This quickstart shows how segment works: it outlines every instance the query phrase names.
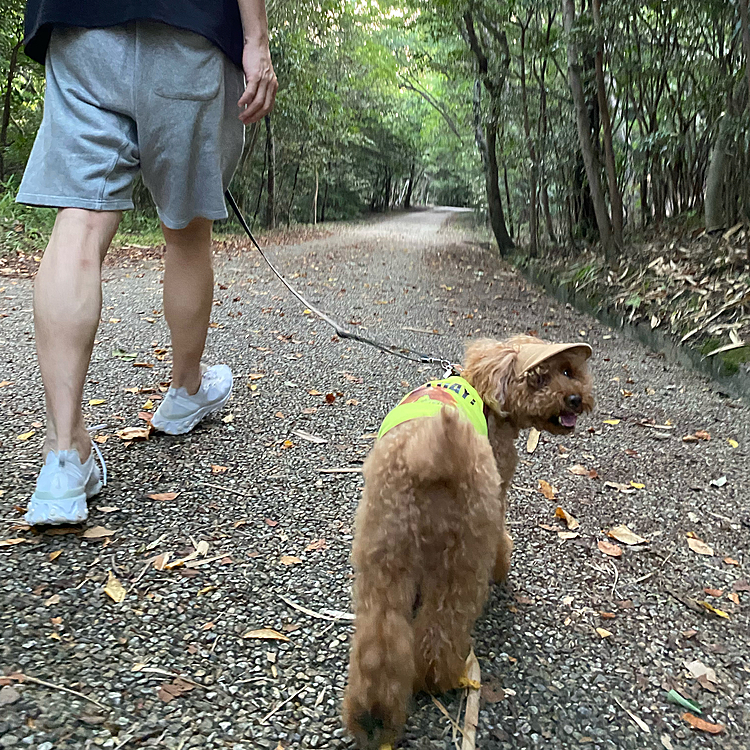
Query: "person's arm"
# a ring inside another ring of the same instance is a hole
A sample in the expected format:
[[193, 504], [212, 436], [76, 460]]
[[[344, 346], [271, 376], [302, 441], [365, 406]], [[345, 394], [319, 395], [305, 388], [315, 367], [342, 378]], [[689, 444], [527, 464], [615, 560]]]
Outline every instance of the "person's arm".
[[278, 85], [271, 60], [269, 48], [268, 27], [265, 4], [265, 0], [238, 0], [243, 29], [244, 46], [243, 51], [243, 66], [246, 82], [246, 88], [238, 103], [241, 109], [240, 119], [245, 125], [259, 121], [272, 110]]

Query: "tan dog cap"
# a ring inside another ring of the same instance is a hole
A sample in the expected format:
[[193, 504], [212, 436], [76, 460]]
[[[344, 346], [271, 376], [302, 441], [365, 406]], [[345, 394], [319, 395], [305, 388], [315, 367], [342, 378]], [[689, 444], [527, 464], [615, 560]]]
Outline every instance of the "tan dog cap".
[[584, 343], [561, 343], [559, 344], [525, 344], [521, 346], [515, 364], [515, 373], [519, 377], [533, 369], [549, 359], [562, 352], [576, 350], [587, 359], [591, 356], [592, 352], [591, 345]]

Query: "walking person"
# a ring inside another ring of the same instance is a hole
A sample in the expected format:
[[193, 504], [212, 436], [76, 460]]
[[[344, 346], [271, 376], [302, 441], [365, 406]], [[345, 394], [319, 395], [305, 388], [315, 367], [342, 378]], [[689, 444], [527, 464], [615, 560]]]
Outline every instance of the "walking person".
[[244, 126], [259, 120], [272, 109], [278, 85], [270, 58], [265, 0], [114, 0], [27, 0], [25, 53], [47, 67], [44, 115], [17, 195], [17, 202], [60, 208], [34, 284], [34, 319], [38, 359], [45, 392], [47, 420], [44, 460], [25, 518], [31, 525], [77, 523], [88, 518], [87, 501], [101, 490], [102, 480], [82, 414], [82, 395], [101, 312], [101, 265], [125, 209], [133, 209], [132, 185], [139, 171], [155, 202], [166, 242], [163, 312], [171, 333], [173, 359], [171, 387], [152, 419], [155, 428], [174, 435], [188, 432], [206, 415], [222, 407], [231, 395], [232, 373], [225, 364], [202, 370], [201, 364], [213, 298], [211, 243], [212, 221], [227, 217], [223, 196], [242, 152]]

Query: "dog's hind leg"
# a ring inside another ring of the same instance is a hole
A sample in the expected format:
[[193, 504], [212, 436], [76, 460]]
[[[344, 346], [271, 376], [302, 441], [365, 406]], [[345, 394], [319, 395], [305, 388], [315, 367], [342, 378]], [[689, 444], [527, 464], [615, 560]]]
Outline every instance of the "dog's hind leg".
[[[393, 483], [369, 483], [364, 495], [357, 519], [357, 535], [354, 546], [356, 622], [350, 657], [349, 674], [343, 708], [344, 721], [361, 748], [378, 750], [382, 745], [394, 743], [403, 728], [414, 681], [414, 645], [412, 621], [414, 603], [417, 598], [415, 552], [409, 525], [404, 522], [414, 498], [407, 487], [396, 488]], [[398, 502], [400, 519], [388, 519], [388, 509]]]
[[465, 661], [471, 647], [471, 630], [476, 619], [480, 613], [488, 591], [494, 549], [487, 544], [460, 538], [454, 533], [444, 535], [445, 549], [438, 559], [434, 559], [421, 588], [422, 603], [414, 621], [416, 662], [415, 691], [426, 690], [439, 693], [457, 687], [464, 671]]

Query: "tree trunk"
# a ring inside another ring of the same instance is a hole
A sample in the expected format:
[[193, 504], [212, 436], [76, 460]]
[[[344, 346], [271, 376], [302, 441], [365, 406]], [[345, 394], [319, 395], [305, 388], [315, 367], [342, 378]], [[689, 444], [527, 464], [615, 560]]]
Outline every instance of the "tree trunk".
[[522, 26], [520, 40], [520, 75], [524, 133], [531, 162], [530, 186], [529, 191], [529, 253], [531, 257], [536, 257], [538, 253], [537, 189], [538, 181], [538, 161], [536, 151], [531, 132], [528, 106], [525, 59], [525, 41], [527, 26]]
[[512, 216], [511, 205], [511, 200], [509, 188], [508, 174], [507, 170], [507, 166], [504, 165], [503, 170], [504, 185], [506, 200], [506, 204], [508, 208], [508, 221], [509, 233], [512, 238], [514, 233]]
[[8, 128], [10, 123], [12, 100], [12, 88], [17, 69], [18, 53], [23, 43], [20, 39], [12, 49], [8, 65], [8, 70], [4, 95], [2, 122], [0, 126], [0, 180], [4, 180], [5, 176], [5, 152], [7, 145], [7, 140]]
[[595, 61], [595, 72], [597, 87], [597, 95], [602, 128], [602, 137], [604, 145], [605, 161], [612, 218], [612, 228], [614, 244], [621, 249], [623, 245], [623, 208], [621, 195], [618, 185], [611, 124], [605, 86], [603, 60], [604, 39], [600, 11], [600, 0], [592, 0], [592, 9], [597, 39]]
[[[746, 69], [746, 73], [749, 95], [750, 93], [750, 31], [748, 19], [748, 0], [739, 0], [740, 13], [743, 44], [745, 56]], [[747, 102], [750, 109], [750, 95]]]
[[591, 138], [590, 126], [579, 69], [577, 51], [572, 36], [572, 31], [575, 20], [574, 0], [563, 0], [563, 11], [565, 32], [568, 36], [567, 49], [569, 82], [576, 112], [577, 126], [582, 155], [592, 197], [600, 239], [606, 258], [611, 262], [616, 261], [616, 255], [610, 220], [600, 181], [600, 170]]
[[724, 181], [728, 151], [728, 144], [730, 132], [730, 118], [728, 112], [725, 112], [722, 117], [707, 173], [705, 203], [705, 215], [706, 231], [710, 232], [722, 229], [725, 225], [724, 204]]
[[318, 169], [316, 165], [315, 172], [315, 180], [313, 196], [312, 200], [311, 217], [311, 223], [316, 226], [317, 222], [317, 208], [319, 185]]
[[501, 255], [505, 255], [507, 251], [515, 247], [512, 239], [508, 233], [502, 206], [499, 184], [499, 175], [496, 150], [497, 132], [497, 122], [492, 116], [483, 129], [481, 121], [481, 84], [477, 78], [474, 87], [474, 99], [473, 103], [475, 134], [476, 143], [481, 155], [485, 173], [489, 218]]
[[304, 149], [305, 143], [300, 148], [299, 157], [295, 169], [295, 171], [287, 213], [287, 227], [290, 226], [294, 200], [297, 186], [299, 173], [303, 155], [304, 153]]
[[321, 208], [321, 215], [320, 219], [321, 223], [325, 222], [326, 218], [326, 214], [327, 202], [329, 186], [329, 179], [325, 179], [325, 186]]
[[541, 202], [544, 216], [546, 229], [550, 241], [554, 246], [557, 242], [550, 208], [547, 183], [543, 181], [540, 191]]
[[266, 147], [268, 155], [267, 197], [265, 223], [267, 228], [271, 229], [275, 228], [275, 181], [276, 177], [275, 162], [275, 145], [271, 120], [271, 115], [265, 115], [266, 135]]
[[416, 166], [413, 161], [411, 164], [407, 187], [403, 205], [405, 209], [410, 209], [413, 191], [416, 170]]

